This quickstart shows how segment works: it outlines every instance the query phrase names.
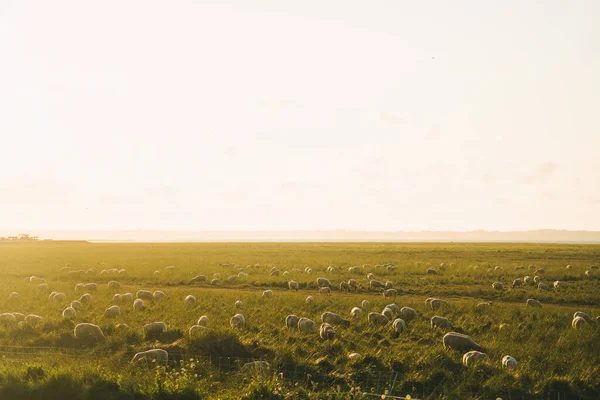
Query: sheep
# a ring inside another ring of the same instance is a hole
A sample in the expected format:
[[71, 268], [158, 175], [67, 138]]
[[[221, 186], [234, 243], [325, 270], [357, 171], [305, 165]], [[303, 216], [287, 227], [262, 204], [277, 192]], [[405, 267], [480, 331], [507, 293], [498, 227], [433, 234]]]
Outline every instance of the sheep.
[[62, 313], [63, 319], [68, 320], [73, 319], [76, 315], [76, 309], [71, 306], [68, 307], [64, 309]]
[[389, 322], [389, 318], [385, 315], [378, 313], [372, 312], [368, 314], [368, 319], [369, 323], [379, 325], [385, 325]]
[[153, 275], [158, 276], [162, 273], [158, 270], [155, 270], [153, 273]]
[[189, 284], [198, 283], [202, 283], [207, 282], [207, 278], [208, 279], [206, 275], [200, 275], [196, 276], [189, 281]]
[[489, 356], [486, 354], [479, 351], [470, 351], [463, 355], [463, 365], [467, 366], [467, 367], [472, 365], [477, 362], [481, 362], [489, 360]]
[[155, 291], [153, 294], [154, 301], [155, 300], [160, 301], [165, 299], [166, 297], [165, 293], [161, 291]]
[[114, 294], [112, 300], [114, 301], [112, 302], [118, 303], [122, 303], [123, 301], [121, 295], [122, 294], [116, 293], [118, 294]]
[[352, 361], [357, 361], [361, 359], [362, 358], [361, 354], [357, 353], [353, 352], [355, 353], [352, 353], [348, 354], [348, 359]]
[[504, 288], [503, 284], [500, 282], [493, 282], [492, 284], [492, 288], [496, 290], [503, 290]]
[[263, 292], [261, 297], [268, 298], [274, 297], [273, 296], [273, 291], [269, 289], [264, 291]]
[[239, 278], [237, 275], [233, 275], [227, 278], [227, 282], [231, 282], [232, 283], [236, 282]]
[[120, 315], [120, 309], [118, 306], [114, 305], [109, 307], [105, 310], [104, 317], [107, 318], [115, 318]]
[[527, 284], [532, 284], [533, 282], [531, 277], [530, 276], [526, 276], [523, 278], [523, 282]]
[[570, 269], [569, 270], [573, 268], [572, 265], [568, 265], [567, 264], [566, 269]]
[[314, 296], [307, 296], [306, 300], [304, 301], [308, 304], [312, 304], [314, 300], [313, 297]]
[[439, 299], [433, 299], [430, 304], [430, 307], [434, 310], [438, 309], [442, 306], [444, 306], [449, 307], [449, 303], [447, 301]]
[[121, 294], [121, 300], [124, 301], [133, 301], [134, 299], [134, 298], [133, 294], [128, 292], [128, 293]]
[[16, 324], [18, 322], [16, 317], [11, 313], [1, 313], [0, 316], [0, 323], [9, 325]]
[[544, 283], [539, 283], [538, 286], [538, 290], [549, 290], [551, 289], [550, 286]]
[[367, 300], [363, 300], [361, 303], [361, 307], [366, 310], [370, 309], [371, 305], [369, 301]]
[[330, 312], [324, 312], [321, 316], [321, 321], [324, 323], [336, 324], [340, 324], [346, 327], [350, 325], [350, 321], [343, 318], [338, 314], [337, 314]]
[[324, 340], [329, 340], [334, 338], [335, 332], [334, 328], [329, 324], [327, 323], [322, 323], [320, 327], [319, 332], [320, 337]]
[[519, 266], [515, 266], [514, 269], [515, 271], [525, 269], [525, 267], [521, 265], [517, 265]]
[[591, 270], [586, 270], [584, 274], [586, 278], [590, 279], [591, 280], [592, 278], [592, 274]]
[[394, 336], [394, 337], [398, 337], [400, 333], [401, 333], [405, 330], [407, 326], [405, 321], [400, 318], [398, 318], [393, 321], [392, 325]]
[[65, 293], [56, 293], [52, 298], [53, 301], [58, 302], [62, 302], [66, 300], [66, 296]]
[[373, 279], [369, 281], [369, 284], [372, 289], [379, 289], [383, 288], [384, 285], [380, 281]]
[[241, 314], [235, 314], [230, 320], [230, 324], [233, 329], [243, 329], [245, 325], [245, 319], [243, 315]]
[[319, 294], [326, 295], [331, 295], [331, 289], [328, 287], [320, 287], [318, 290]]
[[211, 286], [218, 286], [219, 284], [219, 280], [215, 278], [216, 279], [212, 279], [210, 283]]
[[19, 299], [19, 293], [17, 292], [11, 292], [9, 296], [9, 300], [15, 300]]
[[360, 267], [356, 266], [351, 266], [353, 267], [349, 267], [348, 270], [351, 273], [360, 273]]
[[427, 274], [432, 275], [437, 275], [438, 273], [435, 269], [431, 268], [428, 268], [427, 270]]
[[367, 280], [371, 281], [371, 280], [375, 279], [375, 275], [372, 273], [368, 273], [367, 276]]
[[400, 317], [407, 322], [409, 322], [417, 318], [417, 311], [410, 307], [402, 307], [400, 310]]
[[37, 286], [37, 290], [41, 292], [46, 292], [50, 291], [49, 287], [46, 283], [42, 283]]
[[285, 321], [286, 325], [286, 327], [291, 328], [296, 328], [298, 325], [298, 321], [301, 318], [295, 315], [291, 314], [287, 316]]
[[53, 300], [54, 296], [59, 292], [53, 291], [52, 291], [48, 297], [49, 300]]
[[96, 325], [89, 323], [81, 323], [76, 325], [74, 329], [74, 334], [75, 338], [80, 339], [89, 338], [93, 339], [97, 341], [102, 341], [106, 339], [100, 327]]
[[235, 303], [235, 308], [241, 309], [243, 306], [243, 305], [242, 301], [238, 300]]
[[119, 282], [115, 281], [110, 281], [108, 284], [108, 289], [112, 291], [117, 291], [119, 290], [121, 286]]
[[386, 266], [387, 271], [392, 272], [396, 270], [397, 268], [397, 266], [395, 265], [390, 265]]
[[511, 356], [507, 355], [502, 358], [502, 367], [505, 369], [511, 370], [515, 370], [517, 367], [517, 360]]
[[545, 272], [544, 268], [540, 268], [536, 270], [535, 269], [534, 274], [541, 274], [545, 273]]
[[574, 313], [573, 318], [574, 319], [578, 317], [582, 317], [583, 318], [588, 322], [592, 322], [592, 319], [590, 315], [586, 313], [579, 311]]
[[15, 312], [12, 313], [12, 314], [16, 319], [17, 323], [18, 322], [24, 321], [25, 317], [25, 315], [21, 313]]
[[399, 306], [394, 303], [392, 303], [387, 305], [384, 307], [391, 309], [395, 315], [396, 314], [399, 313], [400, 308], [399, 307]]
[[38, 287], [40, 283], [41, 284], [47, 283], [45, 279], [34, 276], [29, 277], [25, 280], [31, 283], [38, 283]]
[[563, 282], [559, 281], [554, 281], [553, 284], [554, 289], [558, 289], [557, 290], [563, 287]]
[[393, 282], [389, 281], [386, 281], [384, 285], [385, 289], [393, 289], [394, 287], [394, 286]]
[[198, 325], [192, 325], [189, 330], [188, 333], [191, 339], [192, 338], [199, 336], [205, 329], [206, 331], [206, 327]]
[[83, 304], [79, 301], [77, 300], [73, 300], [71, 303], [71, 307], [75, 309], [76, 310], [81, 309], [83, 308]]
[[317, 283], [320, 287], [330, 287], [332, 286], [330, 281], [326, 278], [320, 277], [316, 279]]
[[432, 297], [428, 298], [425, 301], [425, 305], [431, 307], [431, 302], [436, 298], [430, 298]]
[[433, 316], [430, 321], [431, 325], [431, 329], [439, 328], [444, 329], [452, 329], [454, 328], [451, 322], [447, 319], [443, 317], [439, 316]]
[[535, 284], [539, 284], [541, 282], [541, 278], [538, 276], [534, 276], [533, 281]]
[[143, 300], [145, 300], [152, 301], [154, 297], [152, 292], [148, 290], [138, 290], [136, 293], [136, 298]]
[[257, 360], [259, 361], [254, 361], [245, 363], [242, 367], [242, 369], [246, 370], [250, 369], [255, 370], [259, 372], [264, 371], [270, 369], [270, 365], [267, 361]]
[[349, 292], [350, 288], [350, 286], [347, 282], [343, 281], [340, 284], [340, 291], [344, 291]]
[[493, 304], [491, 301], [489, 302], [482, 302], [477, 304], [476, 307], [477, 310], [484, 311], [490, 308]]
[[386, 297], [392, 297], [396, 298], [398, 294], [397, 290], [392, 288], [393, 289], [387, 289], [382, 291], [383, 296]]
[[298, 321], [298, 328], [301, 333], [314, 333], [315, 331], [315, 323], [311, 320], [307, 318], [300, 318]]
[[82, 283], [77, 283], [75, 287], [75, 293], [80, 293], [84, 291], [84, 289], [85, 285]]
[[348, 282], [349, 287], [353, 289], [354, 290], [358, 289], [357, 288], [357, 281], [354, 279], [349, 279]]
[[89, 292], [96, 291], [97, 289], [97, 284], [95, 283], [89, 283], [84, 285], [84, 291]]
[[133, 303], [133, 309], [136, 310], [140, 311], [145, 309], [145, 305], [142, 299], [136, 299]]
[[159, 334], [166, 333], [167, 331], [167, 325], [163, 322], [150, 322], [152, 323], [145, 324], [142, 329], [143, 332], [145, 337], [147, 337], [154, 334]]
[[27, 325], [34, 327], [39, 324], [39, 323], [42, 319], [42, 317], [38, 315], [30, 314], [26, 316], [23, 322]]
[[305, 271], [307, 274], [311, 274], [312, 273], [312, 269], [308, 267], [305, 269]]
[[167, 270], [171, 270], [171, 271], [175, 269], [175, 266], [167, 266], [163, 269]]
[[363, 310], [357, 307], [353, 307], [350, 312], [350, 314], [353, 318], [358, 319], [362, 318], [363, 314]]
[[87, 293], [86, 293], [82, 295], [81, 295], [79, 299], [80, 302], [86, 304], [84, 303], [89, 303], [91, 300], [92, 299], [91, 294]]
[[500, 266], [498, 265], [494, 267], [494, 270], [497, 271], [501, 271], [503, 268]]
[[119, 269], [118, 272], [118, 274], [124, 274], [128, 271], [125, 269]]
[[513, 279], [512, 288], [521, 287], [523, 282], [522, 281], [520, 278], [518, 278], [514, 280]]
[[299, 289], [299, 283], [297, 281], [291, 280], [288, 282], [288, 286], [290, 290], [293, 290], [298, 291]]
[[542, 308], [542, 306], [541, 302], [538, 301], [533, 299], [527, 299], [526, 304], [527, 307], [538, 308]]
[[381, 314], [386, 316], [389, 319], [387, 320], [391, 320], [394, 318], [394, 314], [393, 310], [387, 307], [385, 307], [381, 313]]
[[203, 327], [208, 328], [208, 317], [205, 315], [204, 315], [199, 318], [198, 319], [198, 325], [203, 326]]
[[185, 306], [190, 307], [196, 306], [197, 302], [196, 297], [192, 295], [189, 295], [185, 297], [184, 302]]
[[280, 275], [280, 271], [277, 269], [273, 270], [270, 274], [270, 276], [278, 276]]
[[572, 321], [572, 327], [576, 329], [588, 323], [585, 318], [584, 318], [580, 316], [576, 316]]
[[137, 363], [143, 360], [146, 362], [150, 362], [154, 361], [158, 363], [165, 364], [168, 362], [168, 352], [162, 349], [150, 349], [150, 350], [139, 352], [135, 354], [130, 363]]
[[482, 352], [482, 347], [473, 341], [470, 336], [455, 332], [450, 332], [445, 334], [443, 338], [443, 342], [444, 348], [450, 348], [456, 350], [465, 351], [476, 350]]

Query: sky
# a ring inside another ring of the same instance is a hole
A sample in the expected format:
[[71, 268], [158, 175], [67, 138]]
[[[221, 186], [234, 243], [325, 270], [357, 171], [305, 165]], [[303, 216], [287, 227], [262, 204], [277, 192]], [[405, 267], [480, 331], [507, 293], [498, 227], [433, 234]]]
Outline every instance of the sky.
[[521, 230], [546, 228], [600, 230], [600, 1], [436, 1], [264, 0], [244, 1], [28, 1], [0, 1], [0, 229], [318, 230], [339, 229], [376, 230]]

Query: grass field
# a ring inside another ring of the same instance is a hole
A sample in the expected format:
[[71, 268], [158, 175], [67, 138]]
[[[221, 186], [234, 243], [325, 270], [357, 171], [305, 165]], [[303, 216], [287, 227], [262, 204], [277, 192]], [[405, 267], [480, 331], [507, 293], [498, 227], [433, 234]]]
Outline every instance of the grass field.
[[[583, 272], [600, 263], [600, 245], [406, 243], [220, 243], [123, 244], [49, 241], [30, 243], [0, 243], [0, 313], [15, 312], [41, 315], [42, 323], [33, 327], [0, 322], [0, 399], [26, 399], [299, 398], [360, 398], [364, 392], [416, 398], [477, 399], [520, 399], [525, 398], [600, 399], [600, 326], [595, 319], [600, 313], [600, 285], [597, 278], [587, 279]], [[399, 337], [393, 337], [391, 326], [371, 326], [366, 319], [352, 320], [349, 327], [337, 326], [334, 340], [323, 341], [317, 334], [304, 334], [284, 326], [288, 313], [312, 319], [319, 328], [323, 311], [333, 311], [350, 320], [350, 310], [366, 299], [372, 303], [372, 311], [380, 312], [389, 303], [413, 307], [419, 315]], [[442, 347], [443, 330], [432, 330], [428, 321], [435, 315], [445, 316], [482, 346], [490, 361], [467, 367], [462, 365], [462, 354]], [[131, 303], [121, 304], [121, 315], [113, 319], [104, 318], [104, 310], [115, 303], [107, 284], [111, 279], [121, 283], [120, 294], [144, 289], [164, 291], [166, 300], [149, 302], [143, 311], [134, 310]], [[63, 320], [62, 310], [79, 297], [74, 285], [90, 282], [99, 284], [89, 304], [72, 320]], [[134, 352], [159, 347], [169, 351], [170, 362], [167, 366], [129, 364]], [[564, 282], [563, 288], [544, 291], [531, 286], [511, 289], [513, 279], [533, 274], [536, 268], [543, 268], [542, 283]], [[82, 321], [100, 325], [107, 339], [99, 344], [73, 337], [73, 327]], [[369, 271], [382, 281], [392, 281], [400, 294], [394, 301], [369, 288]], [[51, 290], [67, 294], [65, 303], [52, 301], [24, 278], [34, 275], [46, 279]], [[169, 331], [149, 338], [142, 335], [143, 324], [164, 320]], [[187, 331], [203, 314], [210, 318], [209, 328], [198, 337], [190, 338]], [[570, 326], [575, 311], [587, 311], [595, 320], [578, 330]], [[267, 360], [272, 367], [266, 372], [245, 371], [241, 366], [250, 360]], [[317, 277], [327, 277], [333, 284], [332, 296], [318, 295]], [[427, 297], [445, 298], [451, 307], [434, 311], [424, 304]], [[220, 276], [218, 286], [188, 283], [195, 275], [207, 275], [209, 282], [217, 272]], [[248, 323], [242, 331], [233, 331], [228, 320], [240, 311]], [[360, 285], [355, 292], [340, 292], [338, 283], [354, 277]], [[519, 361], [515, 372], [502, 369], [500, 359], [509, 354]], [[542, 309], [525, 308], [525, 299], [534, 298], [545, 304]], [[72, 270], [96, 270], [78, 277], [60, 269], [69, 264]], [[186, 307], [183, 299], [191, 293], [199, 300], [195, 307]], [[494, 301], [489, 311], [476, 311], [476, 303]], [[298, 292], [288, 290], [287, 282], [292, 279], [301, 284]], [[127, 269], [123, 274], [101, 274], [102, 269]], [[491, 285], [495, 281], [503, 282], [505, 290], [494, 290]], [[242, 271], [248, 274], [232, 282], [226, 279]], [[261, 298], [264, 289], [273, 289], [273, 298]], [[391, 263], [399, 267], [393, 272], [379, 265]], [[274, 265], [282, 272], [278, 277], [269, 275]], [[348, 353], [360, 353], [360, 359], [349, 360]], [[360, 266], [360, 273], [349, 273], [350, 266]], [[243, 301], [243, 309], [235, 309], [235, 300]], [[10, 292], [19, 292], [19, 299], [9, 299]], [[435, 275], [425, 273], [432, 266], [439, 272]], [[308, 295], [314, 296], [314, 304], [304, 302]], [[501, 323], [510, 324], [509, 329], [498, 330]], [[125, 322], [131, 329], [119, 327]]]

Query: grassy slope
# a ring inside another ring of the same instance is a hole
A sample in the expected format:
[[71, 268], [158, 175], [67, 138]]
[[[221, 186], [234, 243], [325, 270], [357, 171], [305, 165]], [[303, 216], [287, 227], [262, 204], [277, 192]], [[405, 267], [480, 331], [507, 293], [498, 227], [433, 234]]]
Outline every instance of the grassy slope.
[[[535, 396], [554, 388], [589, 398], [600, 397], [600, 331], [596, 325], [577, 331], [570, 327], [572, 313], [579, 310], [600, 315], [600, 292], [597, 280], [583, 280], [583, 272], [600, 259], [600, 246], [584, 245], [490, 244], [349, 244], [307, 243], [169, 244], [90, 244], [82, 242], [49, 242], [41, 243], [0, 243], [0, 312], [16, 311], [44, 316], [43, 326], [33, 329], [0, 326], [0, 345], [46, 346], [89, 349], [97, 354], [93, 359], [37, 359], [46, 375], [23, 380], [30, 365], [6, 361], [0, 364], [0, 376], [6, 390], [21, 390], [18, 395], [43, 390], [50, 394], [54, 385], [68, 383], [76, 394], [100, 385], [106, 393], [125, 396], [134, 393], [154, 397], [163, 392], [185, 396], [221, 394], [235, 398], [245, 393], [282, 391], [300, 397], [308, 391], [344, 391], [357, 384], [365, 389], [396, 377], [395, 393], [436, 398], [442, 393], [449, 398], [487, 398], [512, 392], [512, 397]], [[349, 328], [337, 327], [337, 339], [327, 342], [283, 328], [285, 316], [292, 313], [319, 321], [322, 311], [335, 311], [345, 316], [364, 299], [369, 299], [377, 312], [391, 301], [367, 289], [366, 272], [373, 272], [381, 281], [392, 280], [401, 293], [395, 303], [417, 309], [419, 316], [399, 338], [392, 338], [390, 329], [368, 326], [365, 319], [353, 323]], [[69, 300], [78, 298], [74, 291], [75, 283], [91, 281], [102, 285], [115, 278], [123, 285], [121, 292], [161, 288], [167, 295], [165, 302], [150, 304], [145, 312], [134, 312], [129, 305], [122, 305], [122, 315], [114, 321], [101, 317], [105, 308], [112, 304], [112, 295], [104, 284], [93, 296], [92, 304], [73, 321], [62, 321], [60, 314], [65, 305], [50, 302], [23, 279], [30, 274], [47, 278], [52, 290], [66, 293]], [[491, 364], [469, 369], [460, 365], [462, 354], [445, 351], [440, 343], [443, 332], [430, 330], [428, 320], [435, 314], [446, 316], [483, 346], [491, 359]], [[127, 366], [131, 353], [154, 346], [167, 347], [173, 356], [201, 359], [185, 371], [174, 367], [160, 374]], [[500, 292], [492, 290], [491, 283], [499, 279], [508, 287], [514, 278], [533, 274], [533, 270], [514, 271], [514, 265], [545, 267], [543, 281], [565, 280], [567, 287], [560, 291], [541, 292], [531, 287]], [[243, 374], [228, 374], [227, 357], [266, 359], [285, 375], [251, 379]], [[316, 277], [326, 276], [335, 284], [353, 277], [363, 286], [359, 293], [343, 294], [336, 290], [331, 298], [316, 295]], [[222, 280], [219, 288], [187, 286], [186, 282], [194, 275], [220, 273], [224, 279], [247, 265], [248, 276], [231, 285]], [[73, 339], [72, 328], [78, 322], [99, 323], [109, 340], [96, 346]], [[71, 278], [59, 269], [67, 263], [78, 269], [127, 268], [126, 275]], [[287, 276], [269, 277], [269, 269], [275, 265], [282, 271], [311, 266], [313, 274], [292, 273], [291, 278], [301, 282], [300, 293], [287, 292]], [[155, 342], [141, 336], [141, 325], [153, 321], [166, 321], [170, 331]], [[242, 299], [248, 326], [242, 333], [232, 332], [227, 321], [236, 312], [233, 303]], [[189, 340], [186, 331], [204, 313], [211, 319], [211, 330], [199, 339]], [[433, 312], [424, 306], [425, 297], [442, 297], [451, 302], [451, 309]], [[508, 353], [520, 361], [517, 374], [500, 370], [500, 358]], [[477, 313], [473, 306], [483, 299], [496, 301], [492, 312]], [[524, 300], [533, 297], [547, 304], [541, 311], [524, 308]], [[193, 293], [199, 301], [197, 308], [184, 308], [183, 297]], [[347, 266], [369, 264], [360, 275], [349, 275]], [[446, 263], [437, 276], [423, 274], [427, 267]], [[374, 265], [393, 262], [400, 268], [392, 274]], [[261, 288], [271, 287], [275, 292], [274, 299], [260, 299]], [[348, 352], [358, 352], [365, 356], [357, 365], [347, 360]], [[131, 333], [114, 329], [120, 321], [133, 327]], [[13, 303], [7, 299], [11, 290], [21, 293], [21, 299]], [[503, 271], [487, 272], [487, 266], [503, 265]], [[310, 294], [316, 298], [315, 304], [308, 306], [303, 300]], [[510, 323], [511, 329], [499, 332], [499, 323]], [[237, 263], [237, 267], [219, 267], [223, 262]], [[332, 274], [325, 271], [330, 264], [338, 270]], [[175, 271], [164, 271], [166, 265], [176, 265]], [[575, 267], [570, 272], [564, 268], [568, 263]]]

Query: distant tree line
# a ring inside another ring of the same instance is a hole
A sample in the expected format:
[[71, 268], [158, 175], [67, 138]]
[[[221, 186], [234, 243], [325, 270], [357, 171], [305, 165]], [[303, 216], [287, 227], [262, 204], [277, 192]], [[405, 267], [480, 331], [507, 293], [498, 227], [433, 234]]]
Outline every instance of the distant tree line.
[[22, 233], [15, 236], [11, 236], [1, 237], [0, 235], [0, 241], [35, 241], [39, 240], [38, 236], [33, 236], [28, 234]]

